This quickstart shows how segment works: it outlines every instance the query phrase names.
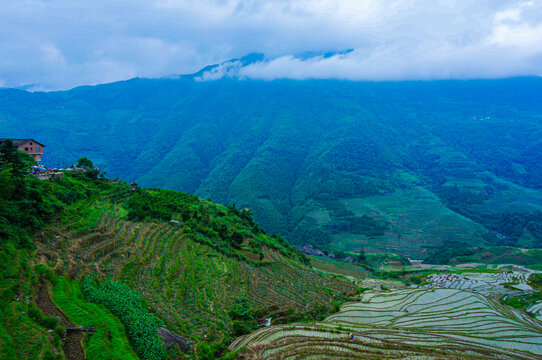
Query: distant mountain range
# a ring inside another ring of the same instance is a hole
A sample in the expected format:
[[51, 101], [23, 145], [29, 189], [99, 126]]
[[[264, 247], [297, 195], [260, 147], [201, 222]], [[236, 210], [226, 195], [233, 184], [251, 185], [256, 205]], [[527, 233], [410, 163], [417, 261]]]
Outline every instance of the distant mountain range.
[[[352, 250], [396, 251], [421, 255], [427, 246], [495, 244], [542, 248], [542, 78], [522, 78], [499, 80], [413, 82], [352, 82], [332, 80], [289, 80], [259, 81], [230, 78], [202, 82], [212, 75], [214, 65], [190, 76], [175, 76], [165, 79], [136, 79], [103, 85], [79, 87], [68, 91], [33, 93], [12, 89], [0, 90], [0, 137], [33, 138], [46, 144], [43, 164], [50, 166], [68, 165], [86, 155], [111, 176], [144, 185], [182, 190], [222, 203], [252, 208], [265, 229], [283, 234], [293, 243]], [[239, 62], [261, 61], [261, 55], [253, 55]]]

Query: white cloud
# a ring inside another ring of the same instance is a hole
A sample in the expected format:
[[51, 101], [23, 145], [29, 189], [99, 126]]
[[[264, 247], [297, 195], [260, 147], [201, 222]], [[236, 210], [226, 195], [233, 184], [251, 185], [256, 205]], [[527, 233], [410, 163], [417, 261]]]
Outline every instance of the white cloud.
[[244, 65], [239, 61], [227, 61], [229, 62], [222, 63], [208, 71], [204, 72], [201, 76], [195, 78], [198, 81], [203, 81], [214, 80], [226, 77], [236, 77], [240, 75], [240, 71]]
[[44, 62], [47, 62], [56, 65], [62, 65], [66, 63], [66, 61], [62, 53], [56, 46], [57, 45], [52, 44], [48, 43], [50, 44], [43, 44], [39, 47], [42, 53], [42, 58]]
[[[542, 1], [496, 0], [195, 0], [133, 0], [78, 2], [67, 0], [0, 0], [0, 68], [0, 76], [8, 87], [32, 83], [55, 89], [125, 79], [133, 76], [156, 77], [182, 73], [193, 73], [206, 65], [240, 57], [253, 52], [266, 53], [267, 60], [245, 66], [233, 63], [225, 64], [202, 76], [206, 80], [229, 76], [264, 79], [285, 78], [333, 78], [353, 80], [459, 78], [495, 77], [519, 75], [536, 75], [542, 72]], [[354, 48], [350, 53], [325, 58], [320, 56], [304, 57], [298, 55], [310, 52], [320, 53]]]
[[[534, 17], [532, 25], [522, 18], [528, 8], [539, 9], [533, 1], [516, 3], [516, 6], [509, 6], [497, 11], [488, 11], [485, 15], [481, 13], [470, 13], [473, 7], [463, 5], [461, 16], [455, 16], [447, 11], [457, 11], [456, 3], [449, 1], [441, 1], [441, 7], [427, 7], [425, 11], [432, 12], [439, 10], [433, 19], [425, 18], [426, 22], [416, 23], [414, 18], [424, 18], [420, 11], [414, 11], [412, 20], [408, 14], [414, 10], [402, 2], [395, 2], [402, 15], [390, 14], [378, 18], [372, 22], [379, 26], [387, 23], [397, 28], [389, 32], [374, 30], [376, 40], [367, 46], [356, 48], [351, 52], [330, 57], [316, 56], [305, 58], [287, 55], [269, 59], [242, 67], [231, 68], [226, 72], [216, 68], [211, 79], [216, 79], [221, 72], [223, 76], [270, 80], [278, 78], [306, 79], [388, 80], [493, 78], [513, 76], [538, 75], [542, 70], [542, 19]], [[439, 16], [450, 20], [441, 26], [437, 25]], [[395, 19], [388, 23], [387, 16]], [[201, 79], [207, 78], [205, 73]]]
[[522, 2], [524, 3], [517, 4], [517, 6], [500, 11], [495, 14], [494, 18], [497, 23], [501, 23], [507, 20], [516, 21], [520, 20], [521, 13], [525, 7], [530, 7], [535, 6], [534, 1]]
[[233, 66], [219, 67], [201, 76], [201, 80], [212, 80], [222, 77], [233, 77], [268, 80], [284, 78], [301, 80], [306, 79], [323, 79], [368, 80], [376, 81], [381, 80], [444, 79], [493, 78], [514, 75], [527, 75], [536, 73], [527, 71], [523, 68], [518, 70], [509, 65], [518, 63], [505, 52], [499, 52], [485, 46], [466, 47], [460, 48], [450, 45], [433, 43], [410, 47], [385, 46], [374, 48], [369, 52], [365, 49], [357, 49], [346, 54], [340, 54], [329, 57], [317, 56], [306, 58], [300, 58], [289, 55], [257, 62], [243, 67], [238, 63]]
[[495, 25], [492, 33], [488, 38], [488, 42], [497, 46], [504, 47], [512, 47], [516, 51], [529, 54], [542, 54], [542, 22], [535, 23], [533, 24], [523, 20], [523, 14], [536, 5], [533, 1], [521, 3], [516, 6], [502, 11], [495, 14], [494, 19]]

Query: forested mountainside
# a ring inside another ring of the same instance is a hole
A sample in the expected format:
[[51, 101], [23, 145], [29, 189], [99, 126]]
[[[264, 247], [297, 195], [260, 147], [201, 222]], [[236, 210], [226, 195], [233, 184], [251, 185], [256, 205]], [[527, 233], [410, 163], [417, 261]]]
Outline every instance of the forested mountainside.
[[366, 249], [420, 253], [426, 247], [444, 243], [460, 247], [466, 244], [509, 245], [523, 247], [542, 247], [542, 102], [542, 78], [524, 78], [501, 80], [369, 83], [326, 80], [294, 80], [256, 81], [226, 79], [214, 81], [196, 81], [192, 76], [175, 79], [139, 79], [60, 92], [35, 93], [13, 90], [0, 90], [0, 132], [3, 137], [31, 137], [46, 144], [44, 165], [63, 166], [64, 162], [87, 156], [110, 176], [144, 185], [180, 190], [224, 204], [236, 204], [238, 208], [250, 207], [265, 230], [281, 233], [294, 244], [310, 243], [347, 250]]

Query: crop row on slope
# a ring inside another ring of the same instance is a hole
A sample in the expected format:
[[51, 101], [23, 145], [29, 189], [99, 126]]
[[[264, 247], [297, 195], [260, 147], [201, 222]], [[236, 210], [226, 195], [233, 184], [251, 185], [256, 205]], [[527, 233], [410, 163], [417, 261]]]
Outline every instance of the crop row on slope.
[[[59, 344], [60, 339], [56, 333], [48, 335], [44, 326], [36, 320], [46, 320], [35, 306], [32, 300], [34, 291], [33, 286], [36, 281], [36, 274], [29, 264], [31, 260], [30, 252], [15, 248], [9, 244], [4, 244], [4, 249], [0, 253], [0, 305], [2, 310], [0, 314], [0, 358], [8, 360], [31, 359], [37, 359], [45, 354], [50, 355], [61, 350]], [[29, 310], [33, 312], [36, 316], [30, 316]]]
[[[37, 259], [59, 274], [67, 275], [73, 280], [92, 274], [100, 279], [109, 278], [122, 281], [142, 295], [151, 311], [159, 316], [168, 328], [184, 337], [194, 341], [196, 350], [202, 349], [205, 342], [227, 342], [241, 329], [231, 315], [231, 310], [240, 302], [246, 300], [246, 306], [253, 309], [251, 322], [264, 317], [272, 317], [274, 322], [304, 320], [322, 318], [358, 290], [351, 282], [339, 277], [325, 275], [311, 269], [304, 264], [305, 257], [286, 243], [280, 236], [268, 235], [253, 222], [249, 211], [218, 205], [189, 195], [155, 189], [147, 190], [127, 191], [124, 183], [104, 185], [103, 191], [91, 194], [86, 199], [67, 206], [68, 214], [52, 227], [46, 229], [44, 237], [38, 242]], [[129, 214], [139, 206], [133, 203], [134, 198], [145, 203], [140, 208], [144, 213], [148, 207], [151, 211], [139, 219]], [[166, 211], [157, 219], [152, 209]], [[122, 320], [122, 315], [106, 307]], [[130, 338], [130, 327], [123, 322]], [[73, 176], [67, 174], [68, 182]], [[178, 224], [169, 222], [176, 219]]]
[[209, 246], [192, 241], [186, 234], [169, 226], [150, 223], [134, 225], [139, 232], [147, 235], [138, 243], [135, 237], [127, 237], [128, 244], [123, 245], [119, 255], [114, 257], [109, 254], [103, 257], [96, 256], [95, 260], [104, 269], [104, 273], [125, 278], [138, 289], [164, 318], [167, 323], [189, 337], [219, 339], [231, 328], [231, 321], [227, 314], [238, 298], [247, 298], [251, 306], [256, 307], [261, 315], [270, 315], [274, 317], [285, 317], [309, 311], [319, 304], [331, 309], [335, 294], [352, 294], [355, 288], [347, 282], [334, 277], [321, 275], [302, 267], [291, 264], [277, 252], [271, 249], [263, 248], [263, 254], [273, 254], [275, 261], [258, 264], [243, 262], [225, 256]]
[[[69, 175], [57, 181], [41, 181], [32, 176], [25, 176], [33, 162], [28, 154], [18, 152], [9, 146], [2, 146], [0, 150], [0, 305], [2, 311], [0, 318], [0, 357], [7, 359], [23, 359], [54, 358], [56, 353], [63, 357], [60, 335], [62, 329], [57, 327], [55, 332], [48, 332], [59, 319], [45, 317], [35, 305], [34, 300], [41, 275], [36, 272], [34, 266], [36, 262], [33, 249], [44, 247], [45, 237], [38, 234], [45, 228], [74, 215], [72, 208], [99, 198], [102, 194], [114, 190], [110, 184], [89, 179], [82, 175]], [[45, 263], [48, 255], [53, 260], [57, 254], [43, 254]]]
[[[152, 189], [148, 197], [157, 200], [149, 204], [168, 211], [167, 218], [179, 219], [179, 226], [148, 215], [148, 220], [126, 220], [133, 209], [131, 200], [146, 198], [147, 190], [140, 190], [121, 198], [120, 203], [109, 202], [111, 197], [105, 197], [94, 203], [88, 211], [101, 211], [90, 231], [72, 231], [70, 226], [55, 232], [60, 240], [42, 251], [43, 255], [61, 253], [59, 257], [48, 261], [60, 271], [75, 277], [91, 273], [122, 280], [143, 295], [152, 309], [164, 320], [168, 328], [194, 340], [224, 341], [234, 333], [233, 322], [229, 312], [239, 300], [246, 298], [256, 317], [272, 316], [274, 321], [288, 321], [311, 318], [318, 314], [322, 317], [347, 297], [358, 291], [354, 285], [338, 277], [323, 275], [308, 268], [299, 261], [305, 258], [278, 237], [267, 235], [252, 222], [249, 212], [213, 204], [192, 196]], [[237, 246], [227, 240], [235, 233], [243, 234]], [[75, 230], [83, 220], [75, 219]]]
[[129, 199], [126, 205], [128, 209], [127, 219], [132, 220], [166, 220], [175, 219], [181, 223], [185, 232], [191, 235], [196, 240], [206, 244], [227, 255], [242, 259], [242, 252], [238, 251], [244, 246], [247, 239], [251, 239], [250, 246], [250, 251], [255, 253], [260, 259], [264, 256], [261, 251], [262, 245], [274, 248], [285, 254], [302, 262], [309, 263], [305, 256], [290, 246], [280, 235], [267, 235], [252, 218], [252, 213], [250, 209], [239, 210], [234, 206], [223, 206], [199, 199], [197, 196], [174, 191], [155, 189], [144, 190], [138, 189]]
[[[232, 328], [232, 320], [228, 313], [239, 299], [246, 295], [252, 306], [258, 305], [259, 317], [272, 312], [281, 312], [296, 316], [314, 311], [321, 305], [330, 304], [323, 298], [334, 292], [352, 294], [356, 288], [339, 279], [326, 277], [312, 272], [299, 262], [303, 257], [279, 237], [267, 235], [253, 223], [249, 212], [213, 204], [185, 194], [155, 190], [149, 191], [149, 198], [164, 208], [173, 205], [169, 217], [180, 220], [179, 228], [149, 215], [147, 220], [125, 221], [131, 210], [130, 201], [146, 191], [128, 192], [126, 184], [91, 180], [80, 174], [66, 174], [65, 179], [49, 182], [36, 182], [31, 178], [27, 181], [35, 187], [32, 196], [54, 203], [58, 218], [34, 237], [35, 257], [31, 252], [17, 248], [10, 252], [3, 248], [2, 287], [2, 298], [5, 303], [0, 334], [3, 357], [36, 359], [51, 353], [61, 353], [60, 338], [24, 315], [27, 311], [26, 299], [32, 295], [37, 276], [32, 273], [32, 263], [40, 263], [59, 274], [67, 275], [72, 279], [95, 272], [101, 279], [108, 275], [126, 280], [129, 285], [144, 294], [152, 310], [158, 312], [170, 328], [197, 341], [226, 341]], [[91, 354], [103, 349], [102, 354], [106, 357], [108, 345], [113, 353], [118, 350], [117, 344], [122, 341], [122, 335], [115, 331], [109, 332], [111, 344], [105, 344], [99, 330], [87, 345]], [[277, 286], [283, 279], [282, 273], [289, 273], [288, 278], [296, 282], [289, 291], [303, 294], [296, 301], [285, 302]], [[314, 283], [328, 287], [316, 286], [316, 292], [301, 284], [301, 278], [313, 278]], [[276, 295], [262, 303], [259, 295], [268, 292]], [[195, 210], [183, 220], [183, 210]], [[269, 281], [269, 290], [261, 290], [265, 280]], [[180, 205], [174, 203], [179, 198], [188, 199]], [[280, 267], [280, 261], [287, 264], [286, 269]], [[74, 295], [64, 288], [67, 297]], [[65, 203], [61, 199], [72, 199]]]
[[143, 360], [159, 360], [165, 358], [165, 349], [157, 334], [157, 329], [164, 324], [160, 319], [146, 310], [144, 299], [137, 293], [121, 282], [114, 281], [110, 279], [106, 279], [103, 281], [96, 281], [92, 276], [87, 275], [83, 281], [82, 286], [83, 293], [88, 300], [105, 306], [114, 314], [119, 318], [126, 328], [129, 337], [135, 350]]
[[365, 265], [361, 264], [330, 260], [323, 258], [311, 256], [310, 259], [312, 267], [315, 269], [323, 271], [327, 273], [343, 275], [343, 276], [350, 277], [359, 278], [366, 277], [371, 270], [371, 268]]

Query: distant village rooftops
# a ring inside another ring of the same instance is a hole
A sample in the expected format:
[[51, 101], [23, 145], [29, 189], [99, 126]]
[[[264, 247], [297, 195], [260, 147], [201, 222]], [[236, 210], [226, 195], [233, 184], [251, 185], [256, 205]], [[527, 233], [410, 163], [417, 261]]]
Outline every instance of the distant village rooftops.
[[[43, 149], [45, 145], [36, 141], [33, 139], [10, 139], [13, 143], [13, 146], [20, 150], [29, 154], [34, 157], [37, 162], [42, 160]], [[0, 138], [0, 146], [2, 146], [5, 141], [9, 138]]]

